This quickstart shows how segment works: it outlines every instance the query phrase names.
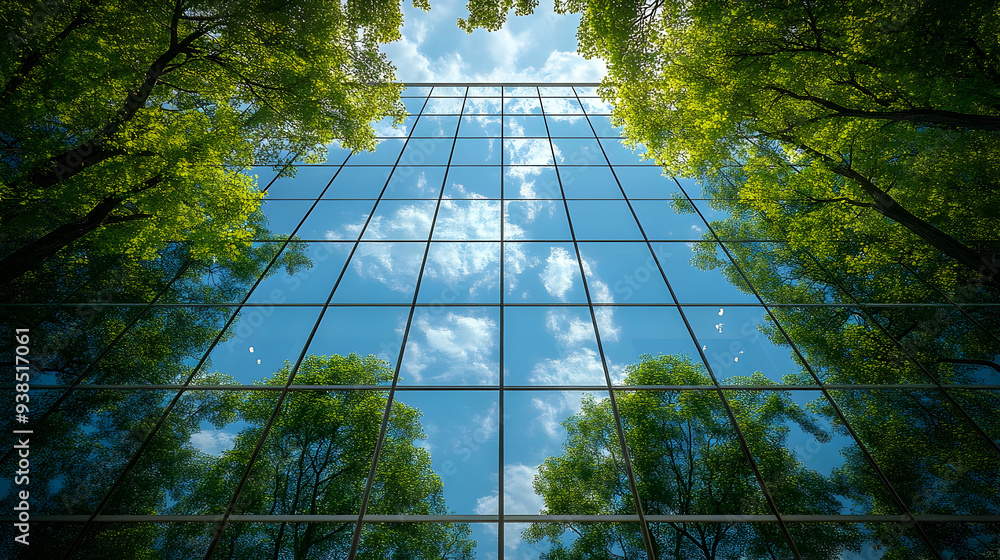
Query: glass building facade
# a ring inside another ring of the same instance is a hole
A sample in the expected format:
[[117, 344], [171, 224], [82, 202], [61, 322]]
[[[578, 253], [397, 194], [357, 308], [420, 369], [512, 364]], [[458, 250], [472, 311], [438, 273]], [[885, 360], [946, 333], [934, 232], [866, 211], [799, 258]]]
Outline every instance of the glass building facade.
[[[692, 180], [676, 180], [625, 147], [594, 84], [420, 84], [404, 90], [409, 113], [401, 129], [382, 125], [376, 151], [356, 154], [331, 146], [327, 161], [289, 169], [256, 168], [270, 235], [253, 242], [259, 265], [239, 279], [207, 272], [181, 286], [184, 264], [165, 262], [144, 291], [121, 291], [113, 268], [91, 279], [68, 279], [66, 292], [36, 305], [7, 302], [8, 313], [20, 312], [52, 366], [32, 378], [30, 547], [12, 544], [17, 528], [0, 547], [24, 558], [772, 558], [996, 558], [1000, 547], [999, 308], [995, 290], [948, 287], [927, 263], [892, 262], [862, 273], [783, 240], [742, 229]], [[18, 488], [8, 483], [4, 503], [7, 532], [17, 520]], [[19, 470], [16, 433], [3, 459], [7, 477]], [[823, 239], [852, 248], [871, 240]]]

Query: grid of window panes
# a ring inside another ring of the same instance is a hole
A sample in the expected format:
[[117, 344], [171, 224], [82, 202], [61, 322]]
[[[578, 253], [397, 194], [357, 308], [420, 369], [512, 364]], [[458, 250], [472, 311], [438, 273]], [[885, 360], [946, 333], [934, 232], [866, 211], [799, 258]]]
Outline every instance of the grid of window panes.
[[[412, 547], [414, 558], [461, 558], [464, 542], [478, 558], [536, 558], [556, 550], [629, 558], [882, 558], [968, 558], [996, 551], [1000, 537], [998, 486], [1000, 367], [996, 301], [946, 290], [907, 262], [890, 264], [892, 277], [924, 288], [922, 299], [878, 300], [879, 270], [866, 279], [801, 247], [712, 225], [726, 216], [692, 180], [675, 180], [623, 145], [595, 85], [431, 85], [409, 86], [403, 100], [410, 114], [399, 129], [380, 122], [377, 150], [356, 154], [331, 146], [327, 161], [290, 170], [253, 169], [267, 195], [264, 210], [273, 238], [255, 242], [274, 266], [224, 301], [109, 300], [101, 305], [120, 308], [120, 325], [76, 384], [35, 384], [31, 401], [52, 410], [36, 427], [36, 434], [70, 423], [85, 435], [106, 429], [117, 450], [80, 449], [79, 457], [98, 457], [106, 468], [81, 474], [38, 453], [31, 475], [54, 499], [31, 504], [32, 526], [66, 557], [92, 558], [112, 533], [174, 551], [163, 558], [378, 557], [379, 551]], [[209, 344], [188, 348], [172, 384], [99, 375], [133, 345], [156, 345], [156, 332], [191, 314], [214, 317], [219, 329]], [[827, 281], [785, 292], [754, 284], [755, 269], [784, 270], [775, 255], [794, 254]], [[993, 349], [993, 360], [956, 359], [948, 347], [972, 339]], [[189, 475], [166, 471], [152, 456], [173, 444]], [[101, 402], [128, 403], [131, 424], [104, 413]], [[132, 506], [142, 492], [161, 494], [158, 508]], [[310, 265], [287, 270], [283, 255], [308, 258]], [[18, 457], [9, 446], [4, 468], [15, 470]], [[62, 308], [94, 307], [68, 297]]]

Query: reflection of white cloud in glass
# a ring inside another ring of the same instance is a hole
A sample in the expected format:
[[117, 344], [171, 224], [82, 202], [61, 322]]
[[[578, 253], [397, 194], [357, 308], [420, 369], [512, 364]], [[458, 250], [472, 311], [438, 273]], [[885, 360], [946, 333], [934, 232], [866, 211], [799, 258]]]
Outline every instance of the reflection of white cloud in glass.
[[442, 200], [441, 206], [435, 228], [434, 237], [438, 239], [499, 239], [500, 225], [500, 201], [476, 199], [471, 201], [462, 201]]
[[499, 252], [495, 243], [443, 243], [433, 245], [429, 255], [425, 275], [430, 278], [441, 280], [454, 290], [457, 286], [463, 291], [468, 290], [470, 295], [474, 295], [481, 289], [489, 290], [498, 285], [499, 274], [483, 274], [490, 272], [498, 272]]
[[508, 152], [509, 161], [511, 165], [552, 165], [552, 150], [548, 139], [532, 139], [510, 138], [505, 140], [506, 147]]
[[494, 114], [502, 112], [499, 98], [478, 98], [470, 97], [466, 99], [465, 112], [467, 114], [481, 114], [485, 113]]
[[[596, 385], [605, 383], [604, 370], [598, 353], [591, 348], [580, 348], [560, 359], [546, 359], [536, 364], [532, 371], [530, 382], [545, 385]], [[547, 416], [543, 414], [540, 423], [550, 435], [555, 436], [558, 422], [554, 415]]]
[[575, 274], [577, 267], [576, 259], [570, 256], [569, 252], [561, 247], [552, 247], [544, 269], [539, 275], [547, 292], [551, 295], [565, 301], [565, 295], [573, 286]]
[[409, 292], [413, 289], [413, 281], [419, 269], [422, 258], [422, 243], [419, 251], [413, 250], [414, 244], [374, 243], [360, 243], [351, 261], [351, 266], [361, 278], [376, 280], [394, 291]]
[[543, 101], [543, 106], [547, 114], [557, 114], [580, 113], [579, 106], [568, 98], [545, 98]]
[[391, 119], [382, 119], [373, 124], [372, 127], [376, 136], [383, 137], [403, 137], [407, 136], [407, 128], [405, 124], [398, 125], [398, 127], [395, 126]]
[[521, 97], [517, 98], [510, 98], [505, 101], [505, 112], [508, 113], [527, 114], [539, 108], [539, 106], [537, 98], [527, 97]]
[[[614, 296], [607, 283], [599, 279], [598, 275], [594, 271], [598, 262], [584, 258], [582, 263], [592, 296], [592, 300], [596, 302], [614, 303]], [[602, 340], [617, 341], [620, 334], [620, 327], [615, 325], [612, 307], [599, 306], [594, 308], [597, 324]]]
[[591, 114], [600, 113], [612, 113], [612, 108], [611, 104], [599, 98], [581, 98], [581, 103], [587, 112]]
[[424, 237], [430, 226], [433, 216], [433, 205], [405, 205], [397, 210], [393, 217], [387, 220], [382, 216], [377, 216], [370, 222], [365, 236], [370, 239], [411, 239]]
[[[525, 201], [508, 201], [505, 205], [505, 230], [504, 234], [506, 239], [526, 239], [526, 232], [524, 226], [529, 225], [535, 221], [540, 213], [544, 219], [545, 217], [552, 218], [555, 214], [555, 206], [548, 202], [527, 200]], [[513, 206], [516, 220], [511, 220], [510, 210]], [[549, 210], [546, 212], [542, 211], [545, 209]]]
[[492, 359], [497, 327], [495, 320], [474, 312], [467, 315], [449, 313], [445, 316], [425, 315], [415, 318], [406, 348], [402, 369], [404, 374], [410, 376], [412, 382], [419, 382], [424, 378], [440, 381], [452, 380], [461, 382], [479, 384], [494, 384], [498, 382], [498, 363]]
[[[533, 484], [537, 471], [537, 467], [531, 467], [521, 464], [509, 464], [504, 466], [504, 509], [506, 514], [538, 514], [544, 506], [544, 499], [535, 492]], [[512, 558], [511, 554], [517, 552], [519, 547], [525, 544], [520, 537], [524, 530], [528, 528], [529, 524], [505, 524], [504, 546], [506, 551], [505, 558]], [[488, 496], [480, 497], [477, 501], [475, 513], [482, 515], [495, 515], [499, 513], [499, 498], [498, 492]], [[496, 526], [488, 523], [485, 528], [495, 536], [498, 532]], [[530, 556], [537, 557], [537, 553]]]
[[520, 196], [524, 198], [538, 198], [535, 187], [535, 179], [530, 177], [541, 175], [545, 168], [537, 167], [519, 166], [521, 167], [508, 167], [506, 175], [510, 178], [520, 182], [518, 189]]
[[546, 327], [555, 337], [557, 341], [566, 346], [574, 346], [582, 342], [592, 342], [596, 341], [592, 324], [589, 320], [585, 321], [576, 314], [569, 313], [564, 310], [551, 309], [546, 313]]
[[356, 240], [360, 234], [364, 226], [365, 221], [368, 219], [368, 214], [365, 214], [358, 223], [350, 224], [345, 224], [341, 226], [341, 231], [331, 230], [325, 231], [324, 238], [328, 240], [334, 240], [349, 239]]
[[498, 434], [498, 402], [494, 401], [489, 409], [480, 414], [474, 415], [471, 425], [474, 429], [472, 434], [475, 440], [481, 442], [495, 438]]

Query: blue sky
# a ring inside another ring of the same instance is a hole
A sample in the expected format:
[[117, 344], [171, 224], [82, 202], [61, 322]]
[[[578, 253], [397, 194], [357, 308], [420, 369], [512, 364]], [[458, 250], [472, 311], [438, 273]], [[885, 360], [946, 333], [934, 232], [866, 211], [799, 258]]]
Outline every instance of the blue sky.
[[606, 72], [602, 61], [586, 60], [576, 54], [576, 30], [580, 16], [555, 14], [552, 1], [542, 0], [532, 16], [518, 17], [511, 14], [503, 29], [490, 33], [480, 29], [469, 35], [457, 27], [456, 20], [468, 13], [462, 0], [432, 0], [430, 12], [424, 12], [407, 4], [404, 8], [404, 22], [401, 39], [382, 48], [397, 69], [397, 79], [404, 82], [599, 82]]

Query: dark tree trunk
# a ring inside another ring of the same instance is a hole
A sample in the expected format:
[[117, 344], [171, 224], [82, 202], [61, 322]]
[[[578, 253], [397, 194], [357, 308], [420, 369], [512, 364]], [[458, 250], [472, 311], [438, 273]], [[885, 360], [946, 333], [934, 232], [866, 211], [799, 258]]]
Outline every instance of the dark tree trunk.
[[995, 257], [979, 253], [936, 227], [932, 224], [914, 215], [902, 206], [886, 192], [878, 188], [868, 178], [854, 170], [842, 166], [834, 172], [853, 180], [874, 200], [873, 208], [881, 214], [903, 226], [920, 238], [946, 255], [954, 259], [979, 275], [979, 279], [985, 284], [995, 288], [1000, 288], [1000, 264]]
[[912, 214], [887, 193], [879, 188], [866, 176], [854, 169], [814, 149], [787, 135], [774, 135], [775, 138], [789, 143], [807, 152], [824, 163], [836, 174], [854, 181], [868, 195], [873, 199], [873, 203], [860, 205], [872, 208], [884, 216], [900, 224], [921, 239], [977, 274], [976, 280], [995, 289], [1000, 289], [1000, 263], [996, 255], [985, 255], [974, 250], [930, 223]]
[[[8, 285], [23, 275], [42, 266], [46, 261], [68, 245], [103, 226], [112, 224], [139, 220], [153, 217], [148, 214], [136, 214], [128, 216], [111, 216], [112, 212], [126, 199], [128, 195], [108, 195], [83, 217], [62, 225], [36, 240], [32, 241], [0, 260], [0, 287]], [[131, 192], [137, 192], [151, 188], [161, 182], [162, 178], [158, 176], [144, 182], [142, 187]]]
[[121, 107], [109, 121], [88, 140], [48, 159], [37, 167], [28, 176], [9, 184], [13, 191], [28, 185], [35, 189], [44, 190], [70, 178], [88, 167], [122, 153], [118, 150], [109, 149], [104, 145], [108, 139], [123, 129], [128, 122], [145, 106], [150, 94], [157, 84], [159, 79], [169, 72], [168, 66], [178, 56], [189, 49], [193, 42], [207, 33], [207, 30], [199, 30], [173, 45], [150, 65], [138, 89], [130, 93], [123, 102]]

